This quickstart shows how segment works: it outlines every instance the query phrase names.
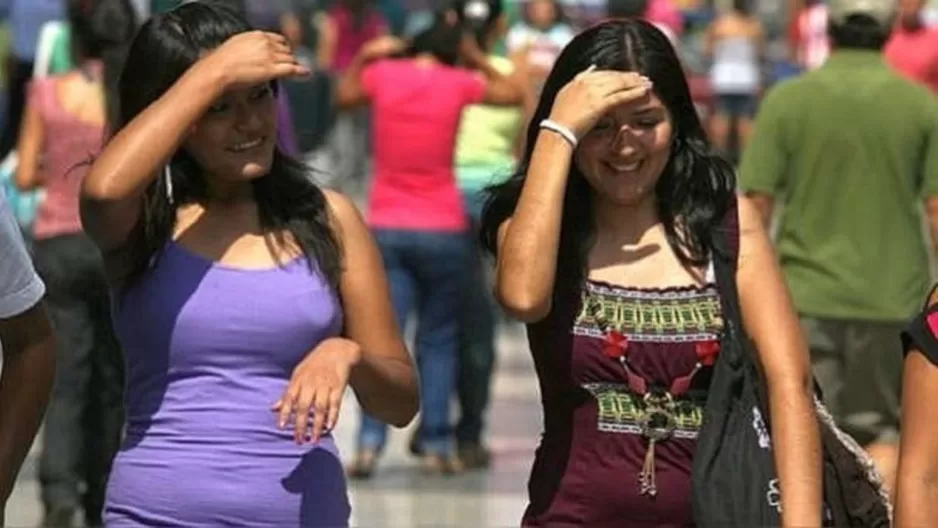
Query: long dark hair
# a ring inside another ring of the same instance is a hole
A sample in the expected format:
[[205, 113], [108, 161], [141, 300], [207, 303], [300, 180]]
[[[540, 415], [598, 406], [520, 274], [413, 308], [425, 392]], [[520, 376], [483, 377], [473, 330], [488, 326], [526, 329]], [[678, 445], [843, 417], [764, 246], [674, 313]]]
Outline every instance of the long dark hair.
[[488, 40], [490, 32], [499, 20], [503, 12], [502, 0], [455, 0], [453, 8], [464, 30], [471, 32], [482, 50], [488, 51]]
[[[541, 120], [548, 117], [557, 93], [579, 73], [594, 65], [601, 70], [637, 71], [652, 80], [655, 93], [669, 110], [674, 128], [670, 158], [655, 188], [658, 212], [670, 245], [684, 265], [704, 266], [714, 250], [714, 234], [734, 199], [735, 177], [731, 164], [713, 153], [695, 110], [681, 64], [666, 36], [649, 23], [634, 19], [620, 19], [599, 24], [581, 33], [565, 47], [547, 78], [539, 103], [528, 127], [525, 153], [518, 170], [508, 181], [488, 188], [488, 199], [483, 212], [481, 238], [485, 248], [495, 255], [498, 227], [513, 214], [523, 187]], [[588, 253], [594, 239], [593, 190], [574, 164], [571, 168], [564, 199], [557, 280], [572, 280], [578, 284], [585, 278]]]
[[[120, 79], [120, 115], [118, 131], [157, 100], [207, 51], [216, 48], [232, 36], [252, 30], [245, 20], [234, 12], [219, 6], [196, 2], [184, 4], [166, 13], [152, 16], [140, 29], [130, 48], [125, 68]], [[306, 167], [288, 157], [277, 147], [269, 174], [251, 181], [263, 231], [276, 237], [286, 231], [292, 234], [313, 267], [317, 265], [333, 286], [337, 287], [341, 264], [341, 251], [324, 192], [314, 184]], [[135, 246], [131, 252], [130, 273], [124, 282], [128, 285], [146, 273], [172, 235], [176, 220], [177, 206], [207, 197], [202, 170], [191, 155], [181, 148], [170, 160], [173, 195], [170, 201], [164, 179], [159, 177], [145, 192], [143, 212], [135, 234]]]
[[132, 40], [138, 24], [135, 11], [129, 0], [69, 0], [67, 5], [68, 21], [71, 33], [71, 57], [75, 66], [82, 67], [87, 60], [100, 60], [104, 63], [103, 82], [105, 89], [105, 101], [108, 123], [115, 123], [118, 110], [117, 95], [119, 76], [126, 56], [128, 45]]
[[412, 40], [402, 56], [411, 58], [421, 54], [430, 54], [441, 63], [451, 66], [458, 64], [460, 56], [460, 46], [462, 35], [462, 26], [454, 12], [447, 9], [434, 13], [432, 26], [417, 34]]

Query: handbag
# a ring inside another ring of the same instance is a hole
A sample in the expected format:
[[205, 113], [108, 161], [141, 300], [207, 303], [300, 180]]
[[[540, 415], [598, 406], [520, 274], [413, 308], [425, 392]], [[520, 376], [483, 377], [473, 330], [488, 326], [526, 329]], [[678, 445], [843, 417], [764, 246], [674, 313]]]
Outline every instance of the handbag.
[[[696, 525], [702, 528], [735, 526], [746, 527], [780, 526], [783, 505], [773, 455], [766, 383], [754, 348], [744, 333], [735, 278], [739, 242], [735, 207], [731, 207], [731, 217], [717, 232], [714, 255], [714, 270], [724, 316], [724, 334], [721, 341], [721, 352], [715, 364], [693, 462], [692, 479], [692, 504]], [[854, 440], [840, 430], [821, 401], [819, 389], [816, 382], [814, 404], [821, 434], [823, 490], [823, 526], [857, 526], [883, 528], [890, 526], [892, 510], [880, 476], [871, 460]]]

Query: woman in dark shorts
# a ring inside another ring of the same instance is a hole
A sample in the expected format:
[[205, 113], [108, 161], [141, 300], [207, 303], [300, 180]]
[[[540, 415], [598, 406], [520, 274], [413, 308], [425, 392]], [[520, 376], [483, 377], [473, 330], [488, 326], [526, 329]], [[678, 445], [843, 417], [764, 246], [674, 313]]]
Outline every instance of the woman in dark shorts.
[[[493, 189], [482, 220], [483, 241], [497, 257], [496, 297], [509, 314], [525, 322], [539, 380], [545, 425], [529, 484], [530, 503], [522, 521], [525, 527], [693, 527], [691, 469], [709, 386], [710, 369], [725, 326], [712, 265], [718, 238], [730, 240], [722, 254], [731, 263], [738, 254], [736, 278], [746, 333], [754, 340], [767, 381], [771, 430], [774, 458], [780, 474], [785, 526], [821, 526], [819, 436], [814, 412], [808, 352], [768, 236], [753, 205], [735, 197], [735, 178], [730, 164], [713, 153], [694, 109], [681, 65], [667, 37], [648, 22], [627, 19], [603, 23], [581, 33], [564, 49], [551, 72], [528, 131], [526, 151], [516, 175]], [[652, 422], [665, 416], [671, 425], [661, 438]]]
[[938, 432], [935, 427], [938, 422], [938, 408], [935, 404], [938, 399], [938, 285], [930, 294], [920, 314], [916, 316], [902, 336], [903, 351], [905, 355], [903, 381], [900, 456], [898, 471], [895, 522], [896, 527], [934, 526], [938, 513]]

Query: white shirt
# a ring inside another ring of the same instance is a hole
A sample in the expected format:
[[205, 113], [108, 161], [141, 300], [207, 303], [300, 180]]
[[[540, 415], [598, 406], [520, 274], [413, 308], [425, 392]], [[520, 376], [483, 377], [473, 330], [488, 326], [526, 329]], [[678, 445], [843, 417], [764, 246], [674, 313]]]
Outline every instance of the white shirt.
[[45, 287], [35, 270], [24, 243], [21, 232], [4, 195], [0, 192], [0, 318], [10, 318], [28, 310], [37, 304], [45, 294]]

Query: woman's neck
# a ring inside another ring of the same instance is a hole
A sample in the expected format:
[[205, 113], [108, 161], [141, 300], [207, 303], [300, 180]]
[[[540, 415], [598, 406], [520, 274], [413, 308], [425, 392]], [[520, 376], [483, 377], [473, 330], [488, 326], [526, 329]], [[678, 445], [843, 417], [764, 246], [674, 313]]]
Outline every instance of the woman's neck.
[[597, 236], [612, 238], [623, 244], [638, 244], [646, 233], [660, 223], [656, 197], [651, 196], [634, 205], [622, 205], [596, 200], [594, 218]]
[[418, 65], [423, 66], [429, 66], [438, 65], [439, 63], [438, 59], [431, 53], [419, 53], [412, 58]]
[[230, 182], [216, 181], [210, 180], [206, 182], [206, 194], [205, 199], [200, 201], [204, 208], [217, 207], [225, 207], [238, 206], [253, 203], [254, 199], [253, 187], [250, 181], [234, 181]]

